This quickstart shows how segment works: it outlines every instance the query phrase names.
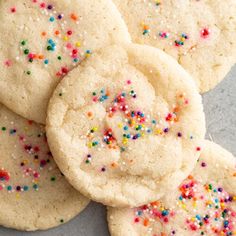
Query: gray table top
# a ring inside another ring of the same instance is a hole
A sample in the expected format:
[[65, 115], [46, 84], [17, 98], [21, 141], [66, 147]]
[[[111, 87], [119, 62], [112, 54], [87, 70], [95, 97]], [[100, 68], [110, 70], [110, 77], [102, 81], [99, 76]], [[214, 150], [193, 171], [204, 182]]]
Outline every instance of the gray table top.
[[[236, 85], [236, 65], [228, 75], [226, 79], [213, 90], [203, 95], [203, 100], [207, 124], [207, 133], [206, 138], [212, 140], [221, 145], [230, 151], [236, 156]], [[99, 204], [92, 202], [87, 208], [87, 209], [74, 219], [68, 223], [57, 228], [42, 232], [32, 232], [34, 233], [21, 232], [0, 227], [0, 236], [109, 236], [106, 220], [106, 208]]]

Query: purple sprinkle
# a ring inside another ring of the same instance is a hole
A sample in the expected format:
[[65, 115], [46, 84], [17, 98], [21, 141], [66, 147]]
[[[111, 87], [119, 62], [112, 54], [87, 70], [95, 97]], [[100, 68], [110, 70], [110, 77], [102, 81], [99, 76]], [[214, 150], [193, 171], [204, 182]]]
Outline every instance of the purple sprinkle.
[[48, 5], [47, 9], [48, 7], [48, 10], [50, 10], [54, 7], [52, 5]]
[[218, 188], [218, 191], [221, 192], [224, 190], [222, 188]]
[[182, 133], [178, 132], [177, 136], [178, 134], [178, 137], [182, 137]]
[[201, 165], [202, 167], [206, 167], [206, 163], [204, 162], [202, 162]]
[[169, 130], [169, 128], [165, 128], [164, 131], [166, 134]]

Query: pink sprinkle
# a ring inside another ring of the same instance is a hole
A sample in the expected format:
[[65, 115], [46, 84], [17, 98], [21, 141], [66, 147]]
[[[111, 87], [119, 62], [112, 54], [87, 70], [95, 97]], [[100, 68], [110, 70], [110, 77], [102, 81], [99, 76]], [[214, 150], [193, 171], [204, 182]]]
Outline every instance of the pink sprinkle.
[[72, 48], [72, 44], [71, 43], [67, 43], [66, 47], [68, 48], [66, 49], [71, 49]]
[[236, 212], [232, 212], [231, 215], [234, 217], [236, 217]]
[[45, 8], [46, 6], [46, 4], [45, 3], [41, 3], [40, 6], [41, 8]]
[[9, 67], [12, 66], [12, 61], [11, 60], [7, 60], [4, 62], [5, 66]]
[[131, 80], [127, 80], [127, 84], [131, 85], [129, 84], [131, 84]]
[[92, 100], [94, 101], [92, 102], [97, 102], [98, 100], [97, 96], [96, 98], [95, 96]]

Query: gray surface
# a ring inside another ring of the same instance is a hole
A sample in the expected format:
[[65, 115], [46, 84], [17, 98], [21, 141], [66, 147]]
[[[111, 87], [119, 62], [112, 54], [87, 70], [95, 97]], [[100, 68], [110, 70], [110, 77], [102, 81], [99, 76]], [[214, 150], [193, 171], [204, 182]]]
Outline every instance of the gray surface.
[[[203, 96], [203, 99], [206, 116], [208, 132], [206, 138], [212, 140], [221, 145], [230, 151], [236, 156], [236, 65], [224, 81], [213, 90]], [[105, 207], [95, 203], [91, 203], [87, 209], [77, 217], [68, 223], [59, 227], [58, 228], [43, 232], [28, 233], [20, 232], [3, 228], [0, 228], [0, 236], [109, 236], [106, 221], [106, 212]]]

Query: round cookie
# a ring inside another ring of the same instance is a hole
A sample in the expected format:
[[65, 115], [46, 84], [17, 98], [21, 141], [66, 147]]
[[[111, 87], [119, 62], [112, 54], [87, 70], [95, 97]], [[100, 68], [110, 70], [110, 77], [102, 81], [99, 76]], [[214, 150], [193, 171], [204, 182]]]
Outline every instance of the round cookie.
[[205, 132], [205, 123], [201, 98], [191, 77], [171, 58], [158, 49], [134, 44], [121, 46], [112, 46], [98, 52], [87, 61], [71, 72], [58, 86], [49, 104], [47, 123], [46, 129], [50, 147], [59, 167], [73, 186], [92, 199], [111, 206], [138, 206], [160, 197], [171, 189], [176, 188], [194, 167], [201, 150], [200, 145]]
[[0, 225], [21, 230], [31, 231], [48, 229], [57, 226], [70, 220], [83, 210], [88, 205], [89, 201], [72, 187], [63, 176], [57, 167], [48, 148], [44, 127], [40, 126], [17, 115], [0, 104], [0, 151], [1, 155], [0, 162]]
[[9, 108], [15, 112], [28, 119], [33, 120], [39, 123], [45, 123], [46, 117], [46, 110], [49, 99], [60, 80], [72, 69], [77, 66], [80, 62], [88, 57], [96, 50], [110, 44], [124, 42], [130, 42], [130, 37], [126, 26], [117, 9], [111, 0], [88, 1], [84, 0], [28, 0], [24, 1], [18, 0], [9, 0], [7, 1], [0, 1], [0, 68], [1, 72], [0, 81], [0, 101]]
[[134, 1], [130, 0], [113, 0], [122, 14], [128, 26], [132, 38], [135, 43], [146, 44], [156, 47], [163, 50], [174, 57], [193, 77], [199, 89], [202, 93], [214, 88], [225, 76], [236, 62], [236, 20], [235, 16], [236, 8], [236, 0], [228, 0], [226, 5], [219, 0], [212, 1], [202, 0], [182, 0], [177, 2], [170, 0], [138, 0]]
[[159, 201], [153, 202], [147, 205], [134, 209], [122, 209], [108, 208], [108, 214], [109, 227], [112, 236], [169, 236], [173, 235], [180, 236], [220, 235], [236, 235], [236, 159], [226, 150], [214, 143], [207, 140], [204, 149], [200, 157], [197, 165], [191, 174], [179, 187], [177, 191], [168, 194]]

